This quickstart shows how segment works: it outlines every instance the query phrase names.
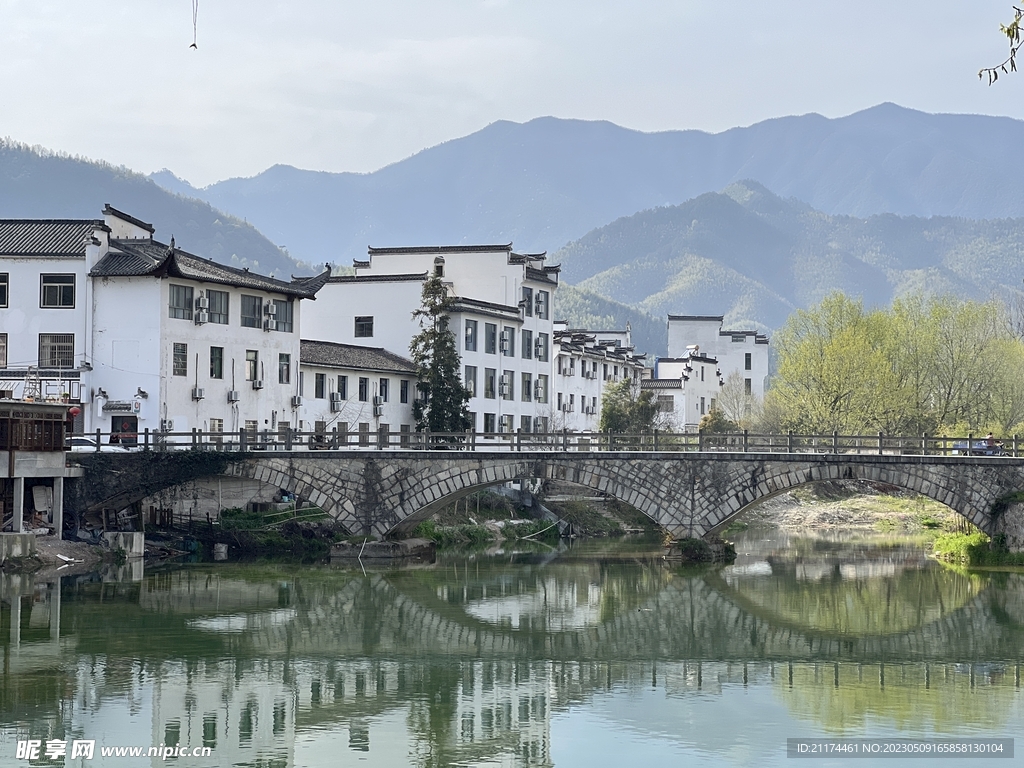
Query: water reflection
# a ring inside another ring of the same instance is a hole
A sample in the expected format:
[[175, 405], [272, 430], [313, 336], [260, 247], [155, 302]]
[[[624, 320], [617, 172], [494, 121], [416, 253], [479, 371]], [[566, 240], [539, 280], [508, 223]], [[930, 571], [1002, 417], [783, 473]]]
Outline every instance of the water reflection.
[[[149, 573], [139, 581], [76, 577], [47, 583], [27, 576], [0, 575], [0, 637], [4, 673], [0, 681], [0, 747], [6, 760], [16, 739], [97, 739], [97, 745], [182, 745], [211, 747], [207, 765], [317, 766], [370, 760], [374, 765], [558, 765], [578, 763], [609, 732], [630, 732], [662, 757], [771, 762], [786, 736], [827, 733], [1000, 733], [1022, 713], [1019, 664], [1024, 653], [1024, 576], [966, 576], [941, 568], [912, 548], [874, 544], [850, 548], [824, 541], [741, 541], [744, 555], [730, 568], [698, 571], [670, 568], [643, 551], [610, 562], [576, 551], [557, 556], [443, 558], [434, 568], [370, 573], [333, 568], [222, 564]], [[594, 724], [591, 743], [564, 748]], [[737, 711], [745, 711], [745, 728], [735, 728]]]

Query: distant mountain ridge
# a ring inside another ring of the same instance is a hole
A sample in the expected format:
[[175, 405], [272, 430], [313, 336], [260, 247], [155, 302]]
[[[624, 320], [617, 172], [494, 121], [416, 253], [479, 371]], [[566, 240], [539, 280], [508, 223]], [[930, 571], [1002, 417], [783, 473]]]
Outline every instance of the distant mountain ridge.
[[784, 200], [755, 181], [732, 184], [720, 193], [703, 194], [680, 205], [647, 210], [602, 226], [553, 254], [551, 260], [562, 263], [562, 277], [583, 293], [613, 299], [659, 319], [671, 313], [726, 315], [726, 324], [770, 330], [780, 327], [795, 308], [808, 307], [836, 289], [864, 299], [866, 306], [886, 306], [896, 297], [913, 292], [954, 295], [983, 300], [998, 296], [1020, 295], [1024, 264], [1024, 218], [985, 221], [951, 217], [906, 217], [884, 214], [864, 218], [825, 214], [797, 200]]
[[816, 114], [778, 118], [716, 134], [690, 130], [646, 134], [607, 123], [542, 117], [523, 124], [499, 121], [471, 135], [437, 145], [372, 173], [325, 173], [277, 165], [252, 178], [231, 179], [197, 190], [165, 171], [152, 177], [175, 192], [193, 195], [250, 222], [302, 260], [346, 263], [365, 254], [366, 246], [513, 241], [517, 248], [532, 251], [554, 250], [615, 219], [654, 207], [674, 205], [745, 179], [755, 180], [782, 198], [794, 197], [825, 213], [864, 216], [884, 213], [992, 218], [1024, 216], [1024, 188], [1017, 182], [1024, 170], [1024, 122], [1001, 117], [923, 113], [886, 103], [845, 117], [829, 119]]
[[292, 274], [309, 274], [317, 270], [294, 260], [250, 224], [217, 210], [206, 202], [170, 193], [145, 176], [122, 167], [45, 151], [7, 140], [0, 140], [0, 218], [99, 218], [105, 203], [153, 224], [161, 240], [168, 241], [173, 234], [181, 248], [215, 261], [286, 279]]

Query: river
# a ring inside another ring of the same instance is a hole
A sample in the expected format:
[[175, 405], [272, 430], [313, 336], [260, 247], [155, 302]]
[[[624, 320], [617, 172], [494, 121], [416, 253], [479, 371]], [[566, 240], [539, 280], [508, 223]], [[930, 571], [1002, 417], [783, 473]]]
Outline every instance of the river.
[[[447, 766], [785, 765], [788, 738], [997, 738], [1024, 735], [1020, 669], [1024, 656], [1024, 573], [962, 573], [930, 561], [920, 543], [841, 536], [808, 538], [746, 530], [736, 541], [739, 558], [732, 566], [698, 569], [664, 565], [655, 549], [641, 542], [591, 542], [564, 549], [440, 555], [436, 565], [396, 569], [243, 563], [195, 564], [149, 570], [128, 566], [49, 582], [26, 575], [0, 574], [0, 765], [186, 765], [279, 768], [314, 766]], [[119, 757], [102, 751], [130, 748], [209, 750], [207, 756]], [[834, 757], [797, 761], [798, 765], [857, 765]], [[16, 759], [22, 755], [36, 743], [39, 759]], [[1024, 764], [1006, 753], [994, 765]]]

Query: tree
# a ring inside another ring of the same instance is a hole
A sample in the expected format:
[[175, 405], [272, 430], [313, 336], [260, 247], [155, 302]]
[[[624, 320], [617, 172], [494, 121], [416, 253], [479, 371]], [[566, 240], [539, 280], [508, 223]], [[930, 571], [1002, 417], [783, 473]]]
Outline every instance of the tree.
[[413, 406], [418, 431], [441, 432], [461, 432], [470, 428], [468, 409], [469, 392], [461, 382], [461, 362], [456, 339], [449, 327], [449, 315], [454, 301], [439, 277], [433, 276], [424, 283], [421, 306], [411, 314], [419, 321], [421, 330], [410, 342], [411, 357], [418, 369], [419, 380], [417, 387], [420, 395]]
[[1016, 71], [1016, 56], [1022, 45], [1022, 35], [1024, 23], [1024, 8], [1014, 7], [1015, 17], [1009, 24], [1000, 24], [1000, 31], [1007, 38], [1009, 45], [1009, 52], [1007, 58], [1000, 64], [993, 67], [982, 68], [978, 73], [979, 79], [987, 77], [989, 86], [993, 84], [998, 80], [1000, 71], [1004, 74]]
[[739, 427], [735, 422], [728, 418], [722, 410], [716, 406], [702, 417], [698, 426], [699, 430], [704, 433], [719, 434], [738, 431]]
[[639, 382], [635, 382], [630, 378], [625, 378], [618, 383], [610, 384], [606, 387], [602, 401], [600, 424], [600, 431], [624, 434], [637, 434], [649, 431], [660, 425], [661, 418], [659, 406], [650, 390], [641, 390]]
[[762, 413], [762, 404], [757, 396], [747, 392], [743, 375], [738, 371], [733, 371], [728, 375], [719, 391], [715, 409], [720, 411], [723, 417], [741, 428], [750, 428], [751, 424], [755, 423], [760, 420]]

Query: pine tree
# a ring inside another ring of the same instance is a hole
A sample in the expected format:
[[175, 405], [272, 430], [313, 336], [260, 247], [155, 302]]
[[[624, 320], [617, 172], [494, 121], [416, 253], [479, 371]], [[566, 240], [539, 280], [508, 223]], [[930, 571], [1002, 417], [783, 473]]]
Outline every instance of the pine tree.
[[414, 402], [414, 413], [418, 431], [438, 432], [461, 432], [470, 428], [468, 409], [469, 392], [462, 383], [460, 368], [461, 364], [456, 338], [449, 328], [449, 315], [454, 301], [439, 277], [433, 276], [425, 282], [422, 292], [422, 306], [413, 312], [413, 318], [418, 319], [421, 330], [410, 342], [410, 354], [418, 369], [420, 397]]

